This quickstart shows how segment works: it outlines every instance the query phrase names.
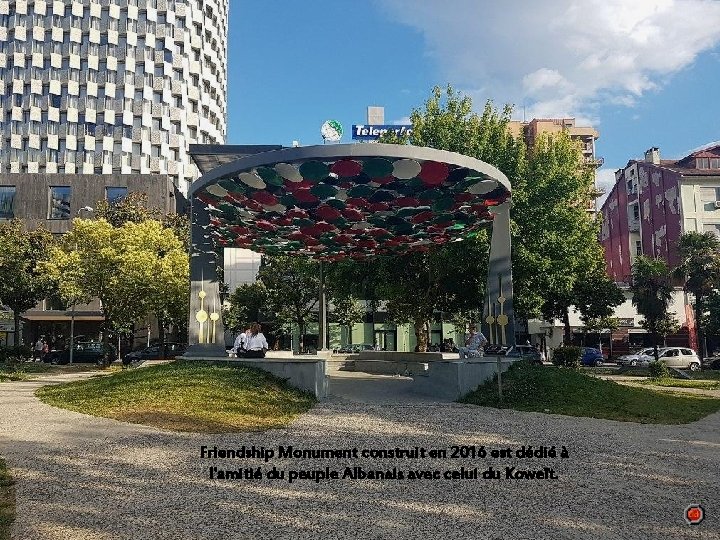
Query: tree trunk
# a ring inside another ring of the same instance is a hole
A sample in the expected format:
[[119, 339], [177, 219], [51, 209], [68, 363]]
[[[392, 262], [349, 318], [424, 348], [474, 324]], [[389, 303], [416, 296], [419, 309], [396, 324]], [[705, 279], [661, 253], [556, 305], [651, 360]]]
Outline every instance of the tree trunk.
[[567, 308], [563, 314], [564, 332], [564, 344], [568, 346], [571, 342], [572, 335], [569, 320], [569, 308]]
[[103, 330], [103, 355], [102, 366], [106, 367], [110, 365], [110, 350], [109, 335], [110, 333], [108, 328], [110, 324], [106, 324]]
[[165, 343], [165, 322], [161, 315], [156, 315], [157, 320], [158, 324], [159, 338], [159, 357], [161, 360], [165, 358], [165, 351], [164, 347]]
[[703, 337], [703, 333], [701, 327], [701, 315], [703, 310], [701, 302], [696, 294], [695, 299], [694, 307], [695, 323], [695, 330], [697, 346], [697, 351], [701, 362], [706, 355], [706, 351], [704, 349]]
[[656, 363], [659, 359], [658, 346], [659, 337], [657, 333], [653, 333], [654, 349], [654, 356]]
[[13, 310], [14, 328], [14, 346], [16, 347], [20, 346], [20, 329], [19, 325], [20, 319], [20, 314], [17, 310]]
[[428, 321], [421, 319], [415, 319], [414, 324], [415, 332], [417, 344], [415, 350], [417, 352], [427, 352], [428, 334]]

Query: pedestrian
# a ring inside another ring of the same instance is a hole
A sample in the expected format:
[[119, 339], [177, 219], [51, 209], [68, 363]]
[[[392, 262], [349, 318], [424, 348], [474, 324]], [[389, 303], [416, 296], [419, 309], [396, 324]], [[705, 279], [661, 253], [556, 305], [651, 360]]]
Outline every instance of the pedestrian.
[[261, 330], [261, 326], [256, 322], [250, 326], [250, 333], [247, 339], [244, 352], [240, 355], [237, 356], [245, 358], [264, 358], [265, 354], [269, 347], [266, 339]]
[[247, 341], [251, 331], [249, 326], [245, 331], [240, 333], [236, 338], [233, 347], [230, 351], [236, 356], [241, 356], [247, 349]]
[[488, 342], [483, 333], [477, 332], [475, 323], [470, 322], [469, 334], [464, 347], [460, 347], [458, 351], [460, 359], [466, 359], [484, 356], [483, 346]]
[[43, 336], [40, 336], [34, 346], [33, 353], [33, 361], [41, 361], [43, 356], [43, 350], [45, 346]]

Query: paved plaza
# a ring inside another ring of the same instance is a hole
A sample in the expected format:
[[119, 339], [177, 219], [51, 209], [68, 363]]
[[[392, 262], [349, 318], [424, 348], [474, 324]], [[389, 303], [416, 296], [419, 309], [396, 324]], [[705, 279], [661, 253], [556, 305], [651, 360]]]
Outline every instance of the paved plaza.
[[[5, 383], [0, 386], [0, 450], [17, 480], [17, 517], [12, 538], [25, 540], [86, 539], [324, 539], [347, 538], [382, 539], [406, 538], [489, 539], [720, 539], [720, 413], [683, 426], [659, 426], [501, 410], [450, 403], [427, 402], [408, 395], [409, 378], [335, 374], [330, 385], [331, 396], [285, 429], [245, 434], [180, 434], [74, 413], [44, 405], [33, 396], [34, 390], [47, 382], [79, 377], [75, 374], [47, 377], [38, 381]], [[404, 471], [405, 479], [346, 479], [325, 480], [211, 479], [209, 470], [272, 469], [287, 471], [336, 471], [358, 475], [372, 471]], [[389, 450], [402, 449], [449, 450], [446, 458], [369, 457], [343, 458], [278, 457], [279, 446], [295, 450], [326, 449]], [[567, 447], [569, 458], [450, 457], [451, 446], [516, 450], [523, 445]], [[275, 451], [269, 461], [200, 458], [201, 446], [220, 449], [256, 446], [256, 451]], [[506, 479], [506, 466], [521, 470], [552, 469], [557, 480]], [[693, 503], [703, 504], [708, 515], [702, 525], [688, 526], [682, 517], [685, 507]], [[443, 479], [454, 471], [485, 471], [490, 467], [501, 472], [501, 479]], [[442, 478], [423, 478], [437, 470]]]

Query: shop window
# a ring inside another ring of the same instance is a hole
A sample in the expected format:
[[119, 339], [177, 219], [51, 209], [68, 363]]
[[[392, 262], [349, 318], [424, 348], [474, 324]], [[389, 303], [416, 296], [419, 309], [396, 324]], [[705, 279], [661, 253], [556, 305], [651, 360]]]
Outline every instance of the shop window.
[[0, 186], [0, 219], [10, 219], [14, 218], [14, 202], [16, 187], [14, 186]]
[[70, 212], [71, 186], [51, 186], [49, 192], [49, 202], [48, 219], [54, 219], [65, 220], [70, 219]]

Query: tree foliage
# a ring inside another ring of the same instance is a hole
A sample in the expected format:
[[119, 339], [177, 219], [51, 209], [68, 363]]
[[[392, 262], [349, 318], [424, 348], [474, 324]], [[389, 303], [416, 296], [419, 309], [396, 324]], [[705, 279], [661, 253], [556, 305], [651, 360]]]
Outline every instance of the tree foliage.
[[187, 254], [174, 232], [155, 220], [136, 222], [128, 221], [117, 228], [104, 219], [91, 220], [75, 219], [71, 230], [63, 238], [61, 244], [52, 248], [47, 259], [41, 266], [44, 274], [57, 283], [62, 296], [69, 302], [76, 302], [81, 299], [100, 298], [105, 322], [104, 341], [111, 330], [120, 333], [128, 332], [134, 321], [149, 314], [156, 315], [162, 328], [170, 321], [181, 325], [187, 317], [189, 302], [189, 266]]
[[[693, 305], [696, 323], [697, 341], [702, 354], [704, 341], [702, 337], [704, 327], [709, 323], [706, 309], [709, 298], [720, 286], [720, 240], [713, 232], [686, 232], [681, 235], [678, 242], [678, 253], [680, 257], [680, 263], [675, 271], [675, 276], [683, 280], [685, 290], [693, 295], [694, 299]], [[715, 307], [716, 303], [714, 301], [710, 304]]]
[[302, 341], [308, 323], [314, 319], [319, 299], [319, 262], [301, 257], [281, 256], [264, 257], [258, 275], [258, 279], [267, 290], [267, 309], [272, 312], [280, 325], [295, 324], [299, 327], [301, 339], [301, 349], [304, 345]]
[[38, 263], [46, 257], [54, 242], [51, 233], [44, 229], [27, 231], [20, 220], [13, 220], [8, 222], [0, 223], [0, 305], [5, 305], [12, 311], [15, 324], [15, 344], [19, 346], [19, 321], [21, 313], [34, 307], [38, 302], [52, 293], [54, 288], [52, 280], [48, 280], [37, 268]]
[[235, 333], [241, 332], [247, 329], [251, 323], [261, 321], [261, 314], [266, 308], [268, 297], [268, 292], [263, 283], [258, 281], [250, 284], [243, 284], [237, 287], [232, 293], [229, 298], [230, 307], [224, 310], [223, 315], [223, 323], [227, 329]]
[[[562, 318], [569, 329], [568, 308], [577, 302], [594, 309], [605, 301], [618, 299], [619, 291], [603, 281], [601, 290], [580, 286], [586, 280], [596, 280], [597, 269], [604, 266], [603, 251], [597, 240], [598, 225], [586, 210], [594, 195], [594, 170], [584, 165], [579, 144], [564, 133], [539, 137], [528, 151], [522, 138], [515, 139], [508, 130], [512, 108], [496, 109], [490, 101], [486, 103], [481, 114], [474, 113], [472, 100], [449, 87], [435, 87], [423, 108], [414, 110], [411, 116], [413, 127], [412, 134], [407, 140], [388, 133], [382, 142], [405, 143], [453, 151], [485, 161], [499, 168], [509, 179], [513, 188], [511, 222], [515, 313], [518, 317], [527, 318], [542, 316], [549, 319]], [[426, 253], [398, 257], [387, 265], [378, 286], [397, 320], [412, 321], [425, 327], [433, 310], [443, 310], [455, 315], [472, 307], [476, 310], [481, 307], [487, 264], [489, 235], [484, 233], [476, 238], [455, 245], [433, 248]], [[442, 289], [455, 279], [460, 279], [464, 294], [447, 293]], [[478, 276], [471, 284], [462, 278], [461, 273]]]
[[651, 259], [640, 255], [633, 264], [630, 288], [633, 294], [632, 303], [637, 309], [638, 313], [644, 317], [640, 324], [653, 336], [655, 347], [655, 360], [659, 359], [657, 349], [659, 336], [666, 336], [676, 325], [673, 314], [668, 313], [668, 308], [671, 301], [673, 289], [672, 278], [666, 261]]
[[333, 308], [332, 315], [335, 322], [347, 329], [349, 335], [351, 335], [353, 325], [362, 321], [366, 312], [364, 306], [353, 296], [337, 297], [332, 299]]

